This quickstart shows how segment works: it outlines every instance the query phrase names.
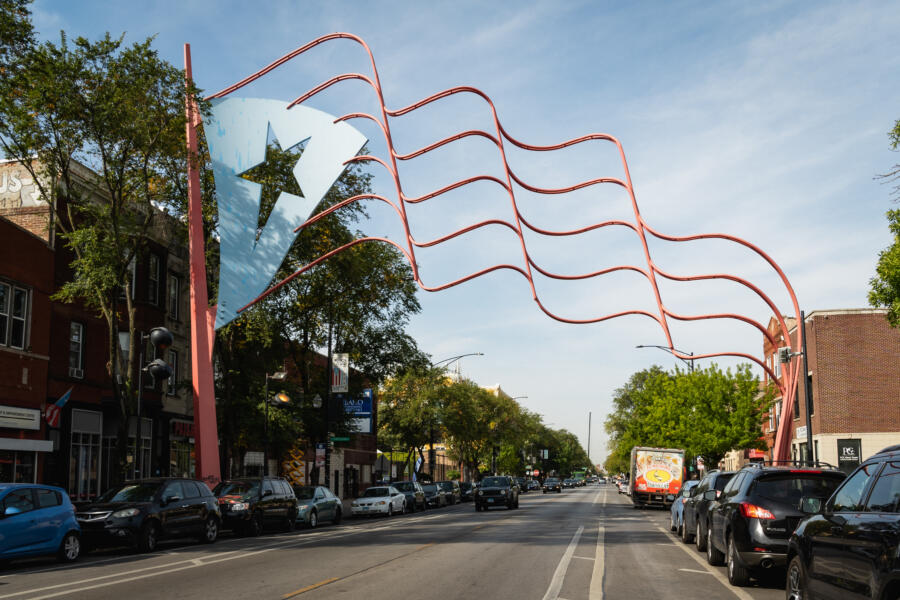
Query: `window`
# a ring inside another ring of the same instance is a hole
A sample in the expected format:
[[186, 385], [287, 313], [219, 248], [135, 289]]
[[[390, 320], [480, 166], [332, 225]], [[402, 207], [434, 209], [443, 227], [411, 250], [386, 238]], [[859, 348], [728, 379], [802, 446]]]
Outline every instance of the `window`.
[[806, 382], [808, 393], [807, 391], [808, 396], [809, 410], [810, 415], [814, 415], [814, 406], [812, 389], [812, 373], [808, 373]]
[[885, 466], [874, 486], [866, 506], [867, 512], [900, 512], [900, 462], [889, 462]]
[[795, 420], [800, 418], [800, 404], [801, 400], [800, 389], [799, 383], [796, 388], [795, 403], [793, 409], [793, 416]]
[[746, 472], [741, 472], [729, 480], [724, 489], [722, 495], [725, 496], [729, 496], [733, 495], [737, 493], [740, 487], [741, 483], [746, 476]]
[[84, 326], [80, 323], [70, 322], [69, 359], [69, 376], [76, 378], [83, 378], [83, 338]]
[[166, 391], [168, 395], [173, 396], [177, 394], [178, 366], [178, 351], [169, 348], [168, 353], [167, 361], [172, 370], [172, 373], [167, 381]]
[[200, 490], [198, 489], [197, 484], [191, 481], [183, 481], [181, 483], [185, 492], [185, 498], [197, 498], [201, 496]]
[[70, 496], [78, 501], [91, 500], [97, 496], [102, 465], [100, 458], [101, 452], [102, 412], [73, 409], [71, 415], [71, 431], [69, 474], [69, 488]]
[[170, 498], [176, 496], [181, 499], [185, 499], [185, 493], [182, 484], [182, 482], [178, 481], [169, 482], [163, 495], [163, 498]]
[[38, 506], [41, 508], [46, 508], [62, 505], [61, 495], [59, 493], [52, 490], [44, 489], [37, 489]]
[[27, 512], [34, 510], [35, 506], [31, 487], [26, 489], [16, 490], [9, 493], [5, 498], [3, 504], [4, 514], [7, 508], [15, 508], [22, 512]]
[[29, 306], [29, 290], [12, 284], [0, 282], [0, 345], [18, 349], [24, 349], [26, 345], [26, 337]]
[[160, 265], [160, 260], [157, 255], [152, 253], [149, 255], [148, 268], [148, 291], [147, 298], [150, 303], [155, 304], [159, 303]]
[[274, 491], [271, 480], [265, 480], [263, 483], [262, 493], [265, 495], [267, 491], [268, 492], [274, 493]]
[[844, 482], [844, 485], [836, 492], [832, 501], [832, 510], [835, 512], [854, 512], [862, 509], [863, 496], [869, 481], [880, 465], [877, 463], [865, 465], [860, 468], [857, 472]]
[[180, 282], [179, 276], [173, 274], [169, 274], [168, 279], [168, 312], [171, 319], [177, 320], [179, 316]]

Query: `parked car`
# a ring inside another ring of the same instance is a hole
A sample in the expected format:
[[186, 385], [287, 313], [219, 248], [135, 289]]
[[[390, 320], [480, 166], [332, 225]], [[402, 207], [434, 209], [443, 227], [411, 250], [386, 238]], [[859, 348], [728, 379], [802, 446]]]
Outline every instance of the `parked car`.
[[508, 510], [518, 508], [519, 492], [517, 484], [512, 477], [506, 476], [493, 476], [491, 477], [486, 477], [480, 482], [478, 491], [475, 497], [475, 507], [476, 511], [488, 510], [490, 507], [499, 506], [506, 506]]
[[154, 478], [128, 482], [107, 490], [93, 502], [78, 509], [76, 516], [82, 530], [82, 540], [88, 544], [130, 543], [142, 552], [153, 552], [157, 547], [160, 539], [193, 536], [203, 543], [213, 543], [217, 538], [222, 516], [217, 499], [203, 482], [189, 479], [173, 478]]
[[536, 479], [531, 479], [527, 481], [526, 487], [528, 491], [536, 491], [541, 490], [541, 485]]
[[258, 535], [266, 528], [276, 527], [285, 531], [293, 530], [298, 516], [298, 502], [294, 491], [285, 479], [271, 477], [251, 478], [221, 481], [212, 491], [217, 498], [222, 515], [223, 526], [240, 534], [254, 536]]
[[330, 521], [335, 525], [339, 524], [342, 518], [342, 504], [340, 499], [328, 488], [324, 486], [294, 486], [293, 490], [298, 502], [298, 510], [297, 525], [314, 529], [322, 521]]
[[5, 561], [12, 559], [53, 554], [62, 562], [74, 562], [81, 554], [81, 529], [75, 515], [75, 508], [66, 492], [60, 488], [46, 485], [13, 483], [0, 483], [0, 560]]
[[675, 497], [670, 508], [670, 530], [681, 536], [682, 534], [684, 521], [683, 518], [684, 507], [691, 494], [691, 490], [699, 484], [699, 480], [689, 480], [684, 482], [681, 488]]
[[366, 516], [376, 514], [383, 514], [387, 516], [405, 512], [406, 496], [393, 486], [375, 486], [369, 488], [358, 498], [351, 503], [351, 513], [355, 516]]
[[460, 502], [461, 494], [460, 488], [458, 482], [454, 481], [439, 481], [435, 483], [445, 492], [445, 496], [448, 504], [454, 505]]
[[474, 497], [475, 486], [472, 482], [462, 481], [459, 482], [461, 497], [461, 501], [472, 501]]
[[543, 493], [554, 492], [561, 493], [562, 489], [562, 485], [561, 481], [557, 478], [553, 477], [549, 477], [544, 480], [542, 485], [542, 489]]
[[519, 487], [521, 493], [528, 493], [527, 482], [525, 477], [513, 477]]
[[439, 486], [434, 483], [426, 483], [421, 485], [425, 494], [426, 506], [430, 508], [437, 508], [446, 506], [448, 502], [446, 496], [446, 492]]
[[714, 496], [713, 500], [719, 497], [729, 481], [734, 477], [735, 471], [711, 470], [704, 476], [683, 505], [683, 524], [681, 538], [684, 543], [689, 543], [693, 540], [698, 551], [702, 552], [706, 550], [707, 527], [709, 519], [708, 510], [711, 500], [703, 496], [705, 492], [711, 490], [716, 492], [709, 497]]
[[424, 511], [426, 507], [425, 493], [420, 483], [416, 481], [402, 481], [393, 483], [393, 486], [405, 495], [406, 499], [406, 509], [411, 512], [420, 510]]
[[786, 566], [788, 541], [795, 528], [806, 515], [801, 509], [802, 497], [829, 498], [846, 476], [843, 472], [831, 467], [810, 468], [786, 465], [774, 466], [754, 464], [744, 467], [729, 482], [716, 501], [716, 490], [708, 490], [702, 493], [710, 501], [706, 548], [707, 561], [715, 566], [726, 559], [728, 579], [732, 585], [746, 585], [751, 577], [762, 571]]
[[900, 563], [897, 556], [900, 551], [900, 444], [884, 449], [861, 464], [826, 501], [812, 494], [802, 497], [801, 506], [805, 512], [817, 513], [801, 522], [790, 538], [787, 555], [788, 566], [786, 590], [788, 598], [856, 598], [879, 599], [900, 597]]

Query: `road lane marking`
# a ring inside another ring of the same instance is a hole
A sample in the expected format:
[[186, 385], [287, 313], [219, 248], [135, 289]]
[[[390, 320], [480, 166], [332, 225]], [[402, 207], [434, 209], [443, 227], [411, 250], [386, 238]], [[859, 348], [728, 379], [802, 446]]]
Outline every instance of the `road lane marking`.
[[[602, 519], [598, 526], [598, 530], [594, 566], [592, 572], [589, 590], [589, 600], [603, 600], [603, 578], [605, 570], [604, 558], [605, 546], [605, 529]], [[607, 488], [603, 489], [603, 499], [601, 505], [601, 509], [605, 509], [607, 501]]]
[[679, 568], [678, 570], [680, 571], [694, 573], [710, 575], [711, 574], [709, 571], [684, 568]]
[[333, 577], [305, 587], [290, 593], [282, 596], [282, 600], [286, 600], [301, 594], [318, 588], [329, 584], [339, 580], [341, 578]]
[[[692, 550], [686, 545], [672, 542], [671, 545], [682, 550], [702, 567], [704, 571], [715, 577], [719, 582], [741, 600], [753, 600], [753, 597], [740, 588], [732, 586], [725, 576], [717, 570], [712, 570], [712, 566], [707, 564], [698, 553]], [[672, 534], [659, 525], [655, 525], [658, 530], [668, 537]]]
[[577, 559], [593, 561], [596, 559], [590, 557], [576, 556], [573, 555], [572, 558]]
[[568, 547], [564, 553], [555, 571], [550, 584], [542, 600], [559, 600], [558, 595], [567, 571], [569, 563], [584, 529], [582, 524], [574, 535]]

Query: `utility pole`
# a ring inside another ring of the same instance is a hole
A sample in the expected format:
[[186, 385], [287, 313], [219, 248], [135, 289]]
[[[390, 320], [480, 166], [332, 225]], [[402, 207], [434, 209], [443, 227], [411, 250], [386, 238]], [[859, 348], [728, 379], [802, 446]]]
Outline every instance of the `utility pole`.
[[587, 449], [588, 459], [591, 460], [590, 456], [591, 438], [591, 418], [592, 414], [589, 410], [588, 432], [588, 440]]

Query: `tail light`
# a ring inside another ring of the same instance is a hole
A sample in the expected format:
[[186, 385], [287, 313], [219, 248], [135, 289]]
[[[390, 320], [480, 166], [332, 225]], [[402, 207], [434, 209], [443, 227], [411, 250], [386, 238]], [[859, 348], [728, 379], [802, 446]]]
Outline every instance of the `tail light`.
[[765, 519], [774, 520], [775, 516], [770, 511], [766, 509], [750, 503], [742, 502], [740, 505], [740, 509], [742, 516], [749, 518]]

